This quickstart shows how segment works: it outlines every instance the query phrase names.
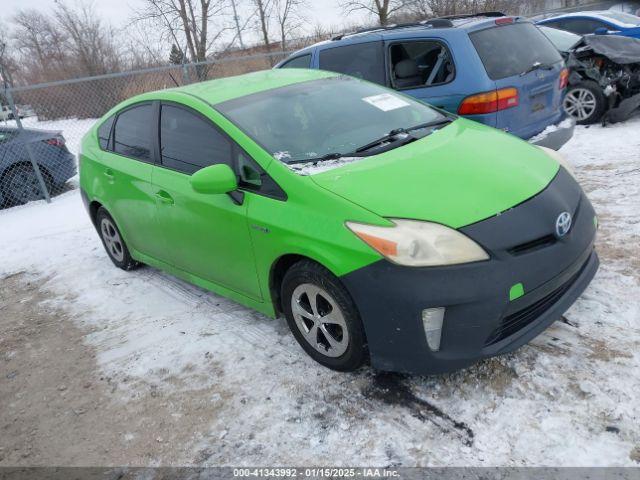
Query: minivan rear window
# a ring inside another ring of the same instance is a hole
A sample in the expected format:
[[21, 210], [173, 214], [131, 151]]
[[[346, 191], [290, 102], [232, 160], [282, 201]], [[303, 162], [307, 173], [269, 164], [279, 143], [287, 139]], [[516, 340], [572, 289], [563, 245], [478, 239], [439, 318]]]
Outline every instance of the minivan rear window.
[[562, 61], [562, 57], [550, 41], [532, 23], [516, 23], [508, 25], [498, 26], [474, 32], [469, 35], [475, 48], [479, 55], [490, 78], [496, 80], [520, 74], [524, 72], [537, 62], [543, 65], [550, 65]]

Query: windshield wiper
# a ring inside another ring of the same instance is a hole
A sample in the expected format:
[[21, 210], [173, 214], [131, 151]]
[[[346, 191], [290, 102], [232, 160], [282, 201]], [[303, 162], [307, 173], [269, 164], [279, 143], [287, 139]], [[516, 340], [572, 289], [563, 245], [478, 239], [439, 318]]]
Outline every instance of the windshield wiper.
[[540, 69], [549, 70], [551, 70], [555, 67], [551, 64], [543, 64], [540, 62], [534, 62], [531, 66], [521, 73], [520, 76], [523, 76], [533, 71]]
[[[452, 122], [456, 119], [449, 117], [445, 117], [440, 119], [416, 125], [411, 127], [394, 129], [382, 137], [371, 142], [351, 152], [344, 153], [332, 152], [318, 157], [294, 160], [287, 162], [290, 165], [297, 164], [316, 163], [324, 161], [333, 160], [348, 157], [363, 157], [367, 155], [365, 152], [377, 146], [387, 143], [394, 143], [401, 140], [400, 146], [410, 143], [419, 139], [409, 134], [409, 132], [426, 128], [441, 126]], [[396, 138], [402, 135], [404, 135], [400, 138]]]
[[410, 127], [393, 129], [385, 135], [355, 150], [356, 153], [361, 153], [388, 142], [396, 141], [396, 138], [404, 134], [405, 136], [397, 139], [398, 140], [403, 140], [402, 145], [419, 139], [408, 134], [413, 131], [433, 127], [444, 125], [452, 122], [454, 118], [445, 117], [444, 118], [420, 124]]
[[288, 165], [297, 164], [315, 163], [323, 161], [334, 160], [339, 159], [345, 157], [353, 157], [364, 156], [364, 155], [355, 153], [357, 152], [348, 153], [344, 153], [332, 152], [319, 157], [295, 160], [287, 162]]

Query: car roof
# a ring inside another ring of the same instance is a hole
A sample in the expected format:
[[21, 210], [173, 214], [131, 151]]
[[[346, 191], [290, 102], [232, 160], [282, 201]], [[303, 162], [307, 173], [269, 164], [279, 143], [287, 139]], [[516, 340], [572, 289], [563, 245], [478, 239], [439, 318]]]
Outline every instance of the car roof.
[[573, 12], [562, 14], [545, 19], [541, 20], [540, 23], [543, 23], [547, 21], [555, 20], [563, 18], [569, 18], [576, 17], [591, 18], [600, 20], [618, 25], [625, 25], [624, 23], [606, 14], [611, 12], [604, 10], [599, 10], [597, 11], [589, 11]]
[[[413, 24], [395, 25], [342, 34], [329, 40], [325, 40], [299, 50], [293, 53], [288, 57], [281, 64], [294, 57], [310, 53], [316, 49], [331, 48], [337, 46], [384, 40], [397, 40], [405, 38], [417, 38], [424, 35], [444, 37], [462, 35], [471, 31], [484, 29], [495, 25], [496, 19], [507, 17], [499, 12], [487, 12], [486, 14], [453, 16], [427, 20]], [[431, 21], [450, 21], [450, 26], [435, 26], [430, 24]], [[514, 21], [522, 23], [531, 21], [522, 17], [513, 16]]]
[[178, 92], [195, 96], [213, 105], [229, 100], [260, 92], [307, 81], [339, 76], [335, 73], [309, 69], [279, 69], [275, 70], [264, 70], [241, 75], [211, 80], [154, 92], [136, 97], [141, 100], [161, 97], [164, 92]]

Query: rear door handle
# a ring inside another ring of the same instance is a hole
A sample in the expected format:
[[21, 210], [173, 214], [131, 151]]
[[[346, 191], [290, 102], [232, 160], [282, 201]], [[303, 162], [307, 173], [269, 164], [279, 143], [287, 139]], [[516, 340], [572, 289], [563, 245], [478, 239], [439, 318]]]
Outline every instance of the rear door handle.
[[156, 192], [155, 196], [158, 200], [160, 202], [167, 205], [173, 205], [174, 201], [170, 194], [163, 190]]
[[110, 169], [108, 169], [103, 173], [106, 178], [107, 178], [109, 182], [113, 182], [115, 179], [115, 177], [113, 171]]

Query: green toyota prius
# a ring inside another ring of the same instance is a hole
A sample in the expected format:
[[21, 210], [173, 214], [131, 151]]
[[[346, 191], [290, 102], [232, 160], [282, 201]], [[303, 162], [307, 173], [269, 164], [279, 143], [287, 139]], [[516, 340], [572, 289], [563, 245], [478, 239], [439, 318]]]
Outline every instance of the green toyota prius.
[[599, 265], [594, 248], [597, 220], [591, 204], [558, 153], [536, 147], [503, 132], [442, 112], [407, 96], [361, 80], [322, 71], [282, 69], [222, 79], [136, 96], [111, 109], [83, 139], [80, 160], [82, 197], [112, 263], [128, 271], [141, 263], [159, 268], [271, 316], [284, 315], [296, 340], [315, 361], [335, 370], [352, 371], [367, 362], [381, 370], [434, 374], [462, 368], [480, 359], [512, 351], [538, 335], [567, 310], [589, 284]]

